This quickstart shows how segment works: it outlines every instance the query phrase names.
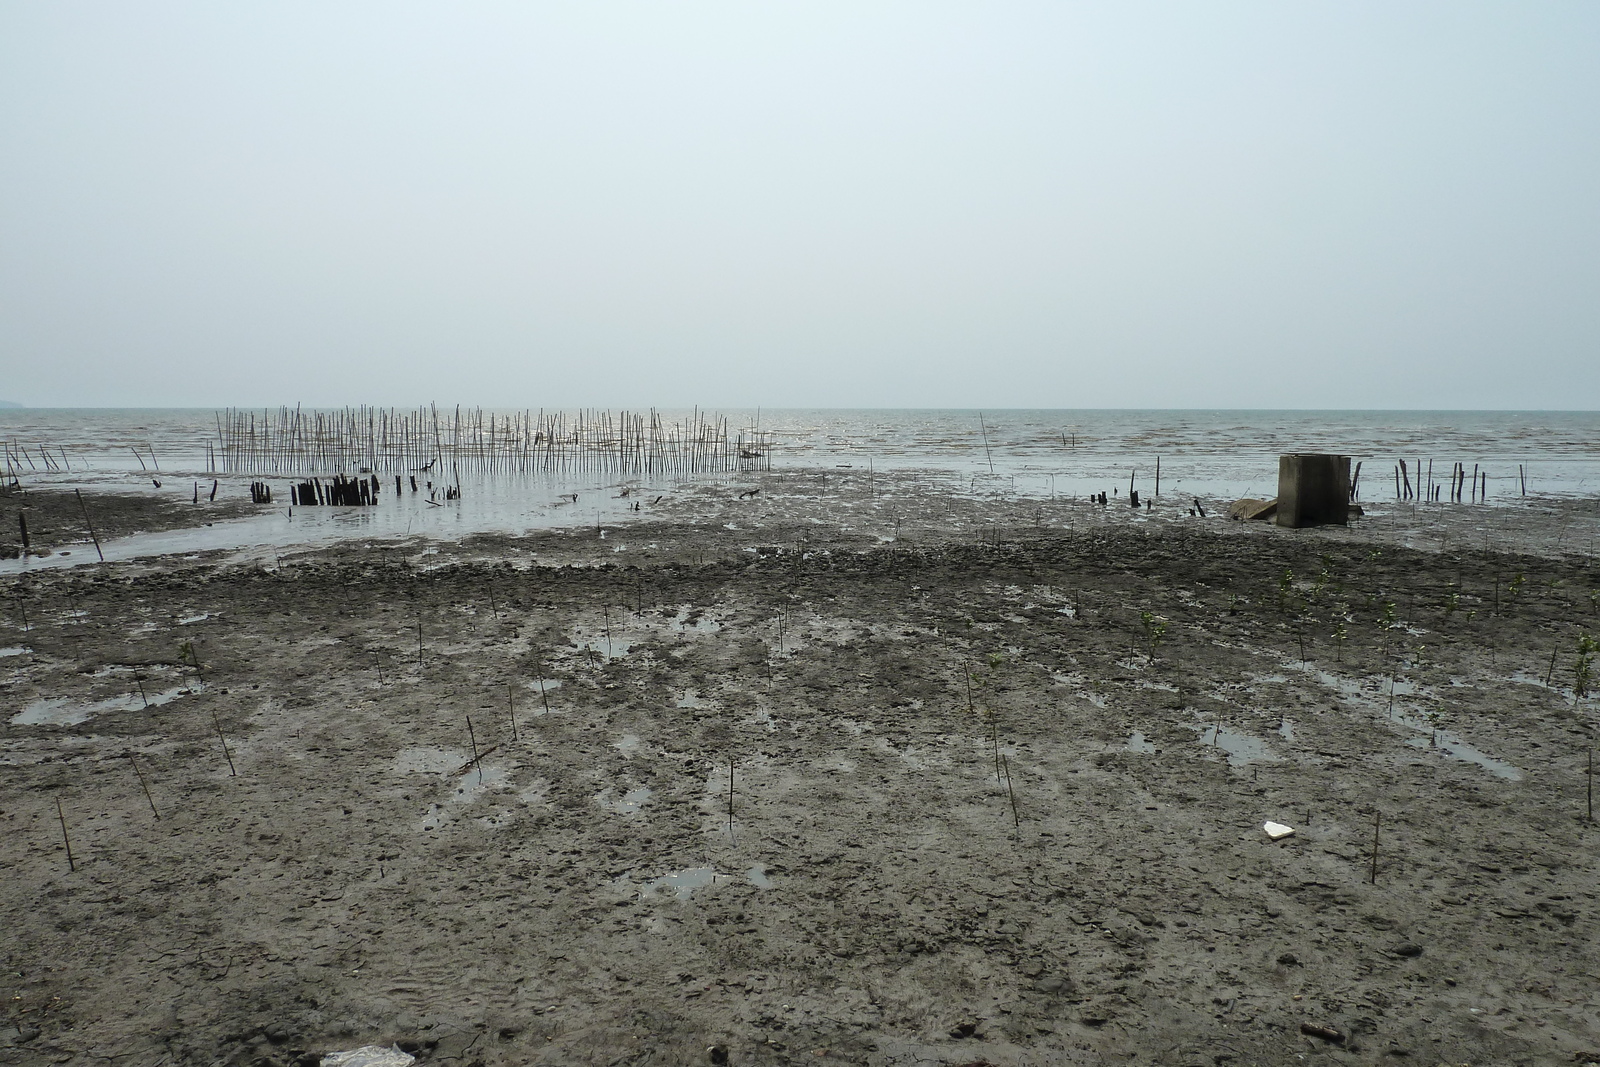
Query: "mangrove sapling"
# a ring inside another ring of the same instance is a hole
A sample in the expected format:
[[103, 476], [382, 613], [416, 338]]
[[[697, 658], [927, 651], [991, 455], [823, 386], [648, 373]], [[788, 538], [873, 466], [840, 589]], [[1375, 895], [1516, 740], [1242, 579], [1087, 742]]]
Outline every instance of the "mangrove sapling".
[[193, 666], [200, 680], [204, 682], [203, 670], [199, 658], [192, 641], [186, 640], [179, 644], [179, 659], [181, 663], [187, 663]]
[[1587, 696], [1592, 679], [1594, 654], [1600, 650], [1600, 645], [1586, 631], [1579, 636], [1577, 657], [1574, 666], [1574, 708], [1580, 699]]
[[1144, 628], [1150, 658], [1153, 660], [1167, 629], [1167, 621], [1164, 617], [1156, 615], [1147, 610], [1141, 610], [1140, 615], [1141, 624]]
[[1332, 635], [1336, 643], [1336, 662], [1342, 662], [1342, 648], [1348, 636], [1347, 628], [1345, 619], [1341, 617], [1336, 624]]

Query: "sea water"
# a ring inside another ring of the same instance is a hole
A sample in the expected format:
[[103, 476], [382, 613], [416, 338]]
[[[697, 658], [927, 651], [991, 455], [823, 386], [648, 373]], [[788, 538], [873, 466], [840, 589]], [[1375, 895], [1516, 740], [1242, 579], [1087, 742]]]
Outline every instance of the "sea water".
[[[1364, 501], [1393, 500], [1395, 464], [1405, 459], [1415, 487], [1431, 462], [1433, 483], [1448, 484], [1453, 462], [1487, 474], [1490, 506], [1519, 500], [1524, 476], [1530, 493], [1545, 497], [1591, 497], [1600, 485], [1600, 412], [1250, 411], [1178, 410], [857, 410], [752, 409], [722, 411], [733, 430], [762, 431], [773, 471], [924, 472], [954, 490], [1019, 499], [1077, 499], [1133, 484], [1150, 496], [1159, 461], [1162, 499], [1219, 501], [1276, 495], [1277, 456], [1290, 451], [1349, 454], [1361, 467], [1358, 496]], [[671, 492], [682, 478], [532, 471], [489, 475], [461, 469], [462, 499], [437, 508], [422, 493], [393, 496], [393, 471], [381, 471], [379, 508], [288, 508], [290, 475], [216, 474], [208, 469], [208, 445], [218, 442], [218, 413], [212, 409], [0, 409], [0, 439], [9, 443], [14, 475], [27, 487], [122, 489], [189, 500], [197, 480], [204, 495], [212, 477], [221, 477], [224, 494], [235, 499], [253, 478], [269, 482], [283, 511], [267, 530], [263, 519], [126, 538], [108, 547], [108, 559], [253, 544], [316, 546], [356, 538], [422, 535], [452, 538], [477, 533], [609, 524], [624, 520], [645, 493]], [[726, 473], [697, 478], [740, 485], [756, 476]], [[662, 421], [680, 420], [689, 413], [663, 410]], [[0, 569], [14, 569], [20, 561], [0, 561]]]

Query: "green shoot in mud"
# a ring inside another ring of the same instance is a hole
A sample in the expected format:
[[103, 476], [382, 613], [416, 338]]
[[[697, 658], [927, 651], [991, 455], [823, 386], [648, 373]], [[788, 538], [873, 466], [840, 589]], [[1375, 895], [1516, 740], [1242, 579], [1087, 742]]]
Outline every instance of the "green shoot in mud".
[[1348, 637], [1348, 632], [1345, 618], [1341, 617], [1335, 625], [1332, 636], [1336, 644], [1336, 662], [1342, 662], [1342, 648]]
[[1153, 659], [1164, 637], [1167, 627], [1167, 621], [1164, 617], [1156, 615], [1147, 610], [1141, 610], [1140, 615], [1141, 623], [1144, 629], [1150, 657]]
[[1452, 588], [1445, 598], [1444, 613], [1447, 618], [1453, 615], [1459, 608], [1459, 593]]
[[1330, 584], [1332, 577], [1325, 560], [1323, 568], [1314, 581], [1309, 598], [1312, 602], [1316, 601]]
[[1286, 567], [1278, 577], [1279, 606], [1281, 610], [1287, 610], [1293, 588], [1294, 578], [1292, 570]]
[[1518, 597], [1527, 580], [1524, 573], [1518, 572], [1508, 584], [1507, 589], [1508, 595], [1514, 602]]
[[191, 641], [186, 640], [179, 643], [178, 650], [179, 661], [193, 666], [200, 679], [204, 680], [203, 671], [200, 661]]

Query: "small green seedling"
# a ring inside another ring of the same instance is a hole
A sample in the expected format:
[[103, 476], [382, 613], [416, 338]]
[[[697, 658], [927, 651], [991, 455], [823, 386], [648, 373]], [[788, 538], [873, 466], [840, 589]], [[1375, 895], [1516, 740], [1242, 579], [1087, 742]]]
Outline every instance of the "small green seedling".
[[203, 669], [192, 641], [186, 640], [179, 644], [178, 649], [180, 662], [192, 665], [196, 671], [198, 676], [203, 680]]
[[1593, 675], [1593, 663], [1596, 652], [1600, 650], [1600, 644], [1585, 631], [1579, 635], [1578, 646], [1578, 654], [1574, 667], [1574, 705], [1577, 700], [1588, 695]]
[[1167, 621], [1164, 617], [1156, 615], [1147, 610], [1141, 610], [1140, 615], [1141, 622], [1144, 628], [1150, 654], [1152, 658], [1160, 645], [1167, 628]]

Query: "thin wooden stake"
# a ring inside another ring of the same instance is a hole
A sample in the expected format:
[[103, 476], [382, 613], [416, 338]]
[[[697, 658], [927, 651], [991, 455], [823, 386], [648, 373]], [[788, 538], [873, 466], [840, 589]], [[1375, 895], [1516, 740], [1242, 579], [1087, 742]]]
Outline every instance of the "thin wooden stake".
[[230, 768], [230, 776], [237, 776], [236, 768], [231, 758], [231, 754], [228, 747], [225, 736], [215, 711], [211, 712], [215, 728], [219, 736], [224, 754]]
[[149, 803], [154, 817], [159, 821], [161, 817], [155, 805], [147, 783], [131, 751], [124, 753], [134, 769]]
[[512, 741], [516, 743], [519, 739], [518, 736], [514, 698], [514, 687], [508, 683], [508, 702], [512, 737]]
[[481, 784], [482, 781], [482, 767], [479, 761], [479, 755], [472, 724], [469, 716], [466, 716], [466, 722], [473, 753], [473, 761], [477, 768], [478, 779]]
[[82, 498], [80, 490], [75, 489], [75, 493], [83, 513], [88, 528], [95, 545], [100, 561], [104, 563], [104, 557], [98, 539], [87, 511], [86, 505]]
[[1371, 861], [1370, 875], [1369, 882], [1375, 886], [1378, 866], [1379, 842], [1379, 832], [1381, 824], [1381, 813], [1375, 812], [1374, 832]]
[[542, 668], [541, 671], [541, 676], [537, 679], [543, 706], [546, 715], [550, 714], [550, 709], [542, 677]]
[[67, 829], [60, 800], [57, 797], [56, 804], [58, 811], [58, 818], [63, 836], [66, 853], [69, 861], [69, 869], [74, 872], [76, 871], [75, 862], [70, 845], [70, 840], [68, 836]]
[[1001, 757], [1005, 773], [1005, 780], [1014, 820], [1014, 828], [1020, 835], [1020, 822], [1011, 777], [1009, 773], [1009, 763], [1003, 753]]
[[734, 782], [735, 768], [733, 762], [730, 758], [729, 775], [728, 806], [728, 825], [731, 841], [734, 837]]

